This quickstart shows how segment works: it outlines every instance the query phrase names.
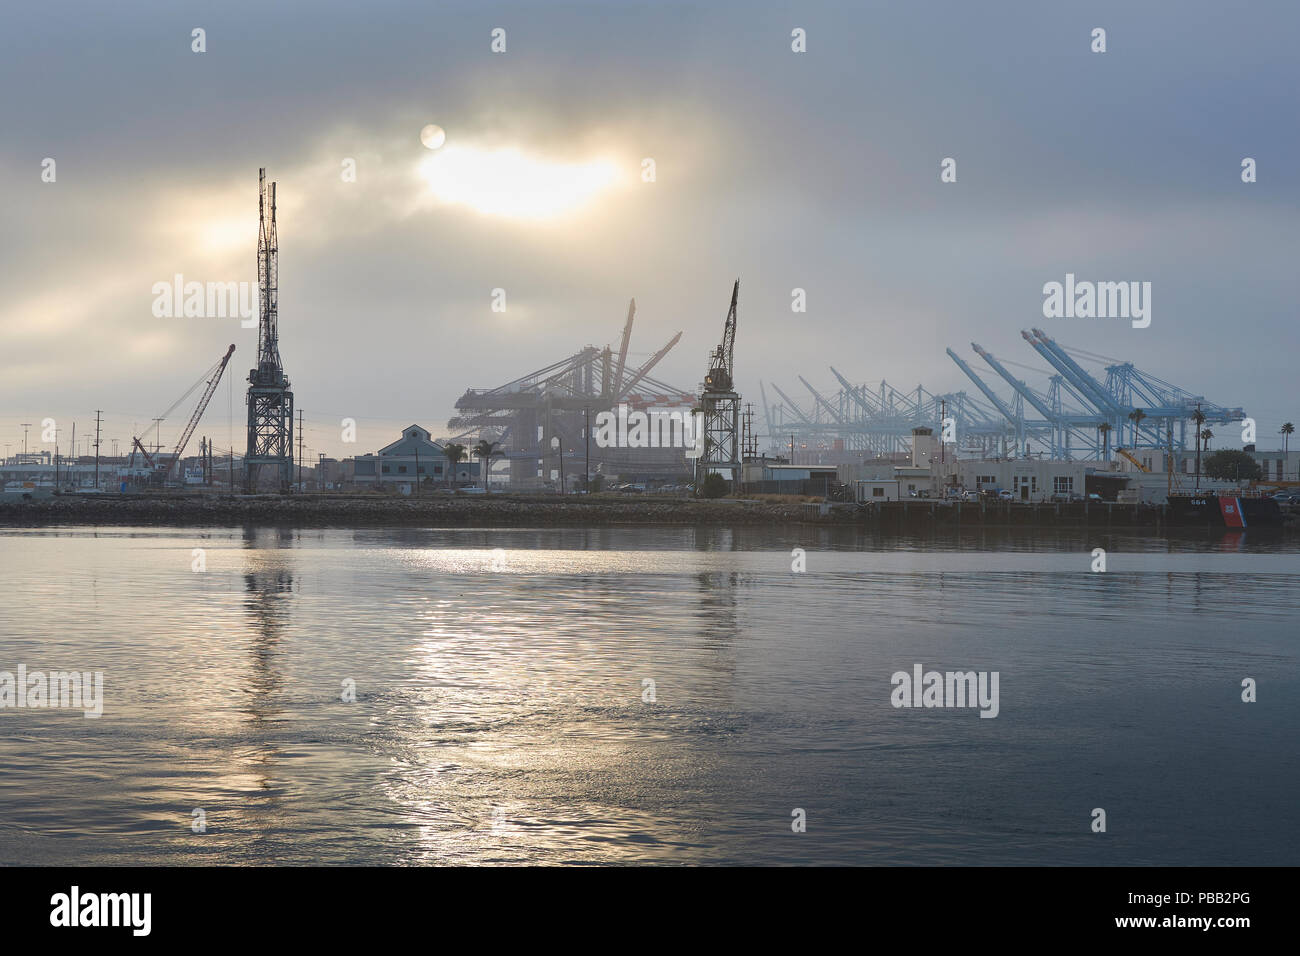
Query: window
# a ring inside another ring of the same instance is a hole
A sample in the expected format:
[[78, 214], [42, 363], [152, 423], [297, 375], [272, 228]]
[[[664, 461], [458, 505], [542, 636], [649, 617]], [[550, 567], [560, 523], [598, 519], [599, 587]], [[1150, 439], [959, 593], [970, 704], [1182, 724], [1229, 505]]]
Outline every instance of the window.
[[1031, 492], [1037, 493], [1037, 483], [1036, 476], [1031, 476]]
[[398, 472], [403, 474], [407, 472], [407, 467], [405, 466], [399, 466], [398, 468]]
[[877, 486], [872, 488], [872, 497], [884, 497], [886, 491], [881, 487]]
[[1073, 490], [1073, 476], [1054, 476], [1054, 493], [1071, 493]]
[[417, 470], [418, 475], [419, 474], [423, 474], [425, 473], [425, 469], [423, 466], [419, 466]]
[[390, 465], [382, 465], [382, 472], [387, 475], [390, 471]]

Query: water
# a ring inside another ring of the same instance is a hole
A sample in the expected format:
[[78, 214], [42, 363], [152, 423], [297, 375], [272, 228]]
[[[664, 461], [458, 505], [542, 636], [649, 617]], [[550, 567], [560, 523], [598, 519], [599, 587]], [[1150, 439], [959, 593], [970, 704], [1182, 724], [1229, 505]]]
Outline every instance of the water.
[[[1300, 835], [1295, 808], [1300, 687], [1294, 614], [1300, 579], [1300, 542], [1233, 535], [1175, 541], [1063, 535], [886, 541], [825, 529], [360, 530], [0, 529], [0, 670], [103, 670], [105, 711], [97, 721], [70, 709], [0, 709], [0, 864], [624, 863], [1297, 864]], [[890, 674], [918, 663], [934, 669], [999, 671], [1000, 715], [988, 720], [969, 709], [894, 709]], [[1258, 681], [1258, 703], [1241, 702], [1243, 678]], [[1089, 572], [1097, 546], [1107, 548], [1107, 573]], [[790, 572], [794, 547], [806, 549], [807, 573]], [[1091, 833], [1092, 810], [1106, 810], [1107, 833]], [[203, 810], [207, 832], [192, 833], [193, 810]], [[807, 832], [791, 831], [796, 809], [806, 814]], [[356, 702], [341, 701], [346, 680], [355, 682]], [[207, 570], [191, 570], [200, 547]]]

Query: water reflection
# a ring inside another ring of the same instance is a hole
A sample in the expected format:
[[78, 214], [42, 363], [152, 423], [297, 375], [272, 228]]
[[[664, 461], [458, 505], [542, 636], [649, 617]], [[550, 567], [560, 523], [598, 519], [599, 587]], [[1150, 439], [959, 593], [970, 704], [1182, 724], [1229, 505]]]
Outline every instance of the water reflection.
[[[1154, 539], [1080, 532], [1046, 537], [977, 529], [961, 535], [886, 539], [849, 528], [396, 529], [298, 532], [246, 529], [205, 532], [209, 573], [189, 574], [190, 531], [28, 534], [21, 547], [0, 548], [0, 577], [43, 598], [10, 606], [7, 625], [18, 635], [61, 633], [71, 655], [99, 655], [135, 684], [93, 732], [56, 714], [12, 713], [0, 751], [0, 862], [23, 858], [11, 821], [31, 834], [57, 834], [87, 862], [911, 862], [1281, 862], [1300, 834], [1282, 811], [1297, 784], [1287, 750], [1298, 713], [1293, 610], [1300, 569], [1296, 548], [1244, 535]], [[888, 674], [911, 661], [1000, 669], [1003, 675], [1003, 715], [993, 721], [891, 710]], [[1141, 824], [1100, 850], [1062, 825], [1060, 808], [1085, 804], [1099, 788], [1141, 800], [1125, 812]], [[1220, 784], [1247, 752], [1271, 770], [1251, 778], [1253, 811]], [[1273, 687], [1265, 712], [1235, 704], [1236, 681], [1246, 673]], [[93, 568], [102, 613], [87, 620], [70, 567]], [[200, 841], [178, 822], [193, 806], [207, 807], [213, 830]], [[123, 637], [119, 623], [147, 600], [153, 613]], [[809, 807], [809, 833], [793, 837], [789, 812]], [[1111, 570], [1090, 575], [1091, 548], [1107, 548]], [[357, 702], [339, 702], [339, 678], [356, 678]], [[791, 548], [807, 549], [807, 573], [791, 572]], [[94, 793], [94, 813], [68, 793]], [[30, 660], [50, 650], [19, 645]]]
[[284, 710], [279, 698], [286, 681], [280, 656], [282, 644], [291, 639], [294, 586], [293, 561], [294, 532], [288, 530], [246, 528], [242, 534], [243, 609], [248, 618], [247, 639], [248, 664], [240, 689], [242, 700], [240, 711], [245, 729], [233, 735], [232, 772], [222, 784], [234, 797], [218, 822], [228, 829], [244, 830], [261, 840], [282, 839], [287, 820], [283, 786], [277, 782], [284, 751], [276, 732], [284, 720]]
[[252, 725], [261, 727], [273, 722], [281, 711], [275, 700], [284, 680], [276, 665], [277, 650], [290, 625], [294, 584], [292, 565], [293, 532], [281, 529], [249, 529], [244, 532], [245, 569], [243, 578], [246, 595], [244, 605], [251, 622], [251, 669], [249, 674], [246, 712]]

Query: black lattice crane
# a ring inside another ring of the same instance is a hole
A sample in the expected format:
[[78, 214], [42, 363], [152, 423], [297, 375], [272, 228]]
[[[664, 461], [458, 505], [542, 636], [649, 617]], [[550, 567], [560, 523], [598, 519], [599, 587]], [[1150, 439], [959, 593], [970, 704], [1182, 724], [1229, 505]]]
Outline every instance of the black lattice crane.
[[257, 366], [249, 371], [247, 449], [245, 459], [245, 493], [256, 491], [258, 474], [263, 464], [276, 467], [279, 491], [286, 494], [291, 487], [294, 458], [293, 443], [293, 396], [288, 378], [284, 373], [278, 346], [278, 240], [276, 218], [276, 183], [271, 183], [268, 191], [264, 168], [259, 171], [259, 232], [258, 255], [259, 299], [259, 337]]
[[733, 368], [739, 279], [734, 284], [729, 310], [724, 326], [723, 339], [710, 355], [709, 371], [704, 380], [705, 389], [720, 392], [730, 392], [733, 387]]
[[696, 478], [697, 484], [710, 474], [719, 474], [728, 481], [740, 481], [740, 397], [734, 390], [734, 348], [737, 320], [738, 278], [734, 285], [721, 341], [710, 355], [709, 368], [704, 380], [700, 401], [704, 435], [702, 454], [696, 461]]

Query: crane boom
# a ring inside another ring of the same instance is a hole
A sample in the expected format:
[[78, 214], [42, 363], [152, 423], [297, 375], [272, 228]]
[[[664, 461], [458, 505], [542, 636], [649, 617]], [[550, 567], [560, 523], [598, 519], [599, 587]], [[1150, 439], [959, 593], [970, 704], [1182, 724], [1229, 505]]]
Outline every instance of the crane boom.
[[631, 334], [635, 315], [635, 299], [633, 298], [630, 302], [627, 318], [622, 334], [620, 347], [614, 372], [612, 388], [607, 389], [612, 395], [619, 395], [622, 391], [622, 386]]
[[678, 343], [683, 333], [679, 331], [671, 340], [642, 365], [620, 388], [614, 400], [616, 403], [629, 393], [639, 384], [668, 352]]
[[182, 454], [200, 419], [217, 387], [227, 365], [235, 349], [235, 345], [231, 344], [210, 379], [194, 411], [177, 444], [173, 457], [173, 461], [179, 469], [179, 462]]
[[[155, 467], [152, 457], [143, 445], [138, 437], [133, 437], [133, 441], [136, 447], [140, 450], [147, 464], [151, 468]], [[134, 457], [134, 452], [131, 453]]]
[[730, 392], [733, 386], [733, 369], [734, 347], [737, 319], [737, 306], [739, 279], [734, 284], [728, 313], [725, 322], [722, 340], [711, 355], [709, 371], [705, 379], [705, 386], [707, 390], [718, 392]]
[[1147, 467], [1137, 459], [1128, 451], [1121, 447], [1116, 447], [1115, 451], [1126, 459], [1139, 469], [1142, 473], [1150, 473], [1151, 469]]

